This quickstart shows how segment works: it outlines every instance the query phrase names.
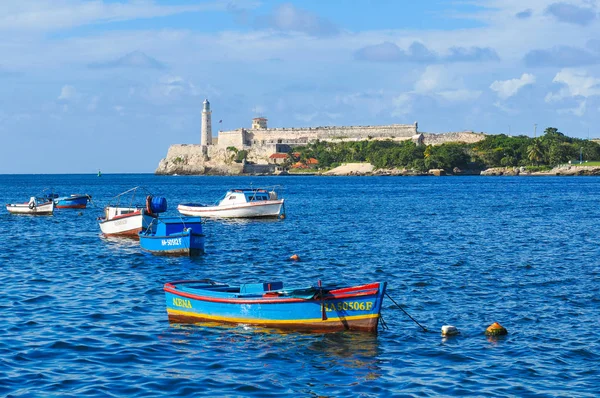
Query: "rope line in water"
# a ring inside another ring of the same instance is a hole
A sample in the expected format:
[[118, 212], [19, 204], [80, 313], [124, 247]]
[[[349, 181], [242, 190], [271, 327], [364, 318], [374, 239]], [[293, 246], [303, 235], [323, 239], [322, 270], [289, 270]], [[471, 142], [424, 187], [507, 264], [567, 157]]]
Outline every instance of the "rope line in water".
[[427, 332], [428, 330], [418, 322], [409, 314], [398, 304], [396, 302], [386, 291], [386, 296], [401, 310], [413, 321], [419, 326], [423, 329], [423, 331]]

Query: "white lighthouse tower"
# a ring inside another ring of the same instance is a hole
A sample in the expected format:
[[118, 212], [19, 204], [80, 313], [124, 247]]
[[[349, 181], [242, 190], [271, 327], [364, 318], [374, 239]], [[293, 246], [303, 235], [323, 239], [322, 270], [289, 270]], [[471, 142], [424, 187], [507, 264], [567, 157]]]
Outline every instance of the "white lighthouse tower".
[[206, 98], [203, 104], [202, 116], [201, 127], [201, 145], [204, 147], [212, 145], [212, 135], [211, 116], [210, 103]]

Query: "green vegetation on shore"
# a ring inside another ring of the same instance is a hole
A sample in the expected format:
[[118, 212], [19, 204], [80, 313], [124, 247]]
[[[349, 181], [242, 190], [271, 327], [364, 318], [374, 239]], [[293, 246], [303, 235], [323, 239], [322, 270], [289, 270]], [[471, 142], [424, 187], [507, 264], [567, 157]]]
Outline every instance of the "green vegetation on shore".
[[464, 170], [480, 170], [493, 167], [509, 167], [522, 166], [532, 171], [546, 169], [569, 162], [578, 163], [580, 157], [587, 161], [600, 161], [600, 145], [592, 141], [568, 137], [553, 127], [548, 127], [542, 136], [535, 138], [525, 136], [489, 135], [483, 140], [473, 144], [459, 143], [447, 143], [439, 145], [419, 146], [410, 140], [401, 142], [373, 140], [350, 142], [333, 142], [317, 141], [306, 146], [294, 148], [294, 152], [300, 153], [299, 160], [313, 158], [318, 160], [320, 168], [333, 168], [343, 163], [358, 162], [370, 162], [376, 169], [404, 168], [422, 171], [433, 169], [444, 169], [451, 172], [455, 167]]

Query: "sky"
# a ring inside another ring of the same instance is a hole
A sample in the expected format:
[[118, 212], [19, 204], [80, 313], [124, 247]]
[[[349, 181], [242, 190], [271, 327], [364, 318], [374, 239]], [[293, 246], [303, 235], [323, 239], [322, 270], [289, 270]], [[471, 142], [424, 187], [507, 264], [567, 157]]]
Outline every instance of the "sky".
[[421, 132], [437, 133], [467, 131], [501, 134], [539, 136], [546, 127], [555, 127], [570, 137], [600, 138], [600, 4], [594, 0], [419, 0], [298, 0], [294, 1], [256, 0], [103, 0], [22, 0], [0, 2], [0, 174], [107, 173], [153, 173], [171, 144], [199, 144], [203, 99], [211, 101], [213, 133], [250, 126], [252, 117], [267, 117], [269, 127], [295, 127], [347, 125], [413, 124], [417, 120]]

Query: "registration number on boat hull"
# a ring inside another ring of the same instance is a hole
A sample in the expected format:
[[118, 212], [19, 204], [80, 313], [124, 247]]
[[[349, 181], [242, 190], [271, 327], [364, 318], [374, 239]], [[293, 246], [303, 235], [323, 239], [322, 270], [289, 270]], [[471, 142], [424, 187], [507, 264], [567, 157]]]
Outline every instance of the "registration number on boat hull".
[[369, 311], [373, 308], [374, 302], [338, 302], [336, 303], [323, 303], [325, 311], [346, 311], [350, 310], [359, 311]]
[[161, 245], [164, 246], [180, 246], [182, 243], [182, 239], [180, 238], [174, 238], [172, 239], [165, 239], [161, 240]]

